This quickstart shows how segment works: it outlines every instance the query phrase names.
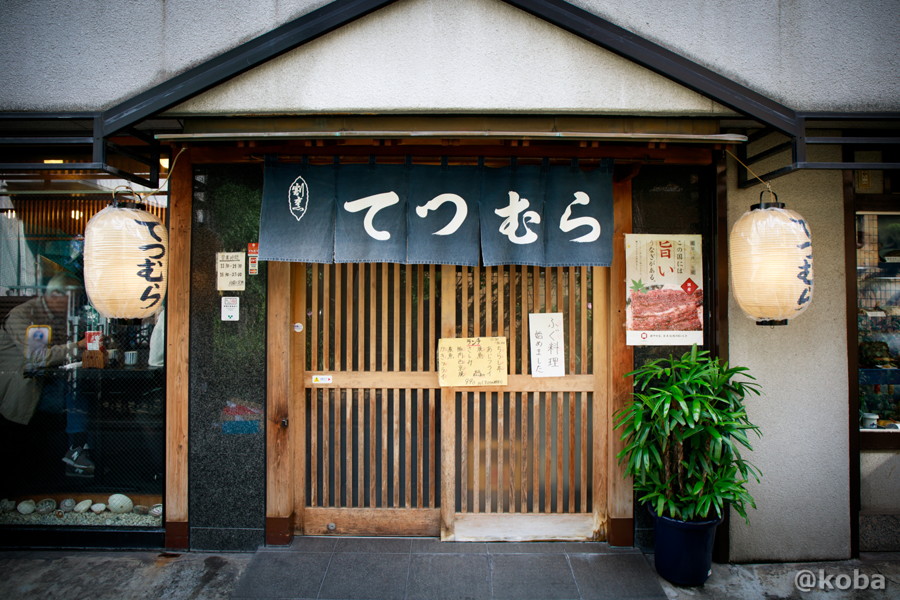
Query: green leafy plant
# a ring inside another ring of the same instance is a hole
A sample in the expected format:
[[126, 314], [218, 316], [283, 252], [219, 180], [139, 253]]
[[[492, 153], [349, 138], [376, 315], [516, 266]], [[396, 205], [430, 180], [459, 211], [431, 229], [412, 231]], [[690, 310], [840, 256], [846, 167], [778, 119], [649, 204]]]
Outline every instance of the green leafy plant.
[[751, 478], [758, 482], [761, 472], [741, 457], [740, 447], [753, 450], [747, 435], [750, 431], [760, 436], [759, 428], [750, 422], [743, 401], [750, 394], [760, 394], [759, 385], [753, 382], [745, 367], [732, 367], [695, 346], [679, 358], [672, 355], [651, 361], [627, 375], [634, 377], [633, 401], [615, 414], [616, 428], [620, 428], [625, 446], [617, 455], [619, 462], [625, 465], [625, 475], [634, 477], [634, 487], [640, 501], [648, 503], [657, 515], [684, 521], [700, 521], [722, 516], [727, 503], [749, 523], [745, 507], [757, 505], [745, 486]]

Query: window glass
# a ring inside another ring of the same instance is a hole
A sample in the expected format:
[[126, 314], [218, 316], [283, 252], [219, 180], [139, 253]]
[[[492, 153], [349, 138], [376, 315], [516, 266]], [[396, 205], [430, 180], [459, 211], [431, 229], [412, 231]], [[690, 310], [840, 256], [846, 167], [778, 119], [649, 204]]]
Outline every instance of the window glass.
[[858, 345], [860, 418], [860, 427], [864, 429], [896, 430], [900, 433], [900, 214], [870, 213], [858, 213], [856, 221], [857, 235]]
[[[0, 445], [4, 463], [0, 486], [0, 524], [34, 526], [161, 527], [164, 460], [164, 311], [142, 320], [102, 318], [92, 306], [84, 290], [84, 229], [90, 218], [109, 204], [109, 194], [94, 196], [9, 195], [0, 196]], [[165, 221], [165, 207], [150, 205], [143, 207]], [[87, 342], [97, 343], [96, 350], [86, 354]]]

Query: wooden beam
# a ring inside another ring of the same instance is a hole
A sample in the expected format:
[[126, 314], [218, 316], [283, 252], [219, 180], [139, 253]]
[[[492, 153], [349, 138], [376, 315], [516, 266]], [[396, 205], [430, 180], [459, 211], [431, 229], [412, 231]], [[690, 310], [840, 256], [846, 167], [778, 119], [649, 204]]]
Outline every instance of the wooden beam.
[[317, 145], [307, 145], [303, 142], [274, 142], [258, 141], [240, 146], [197, 146], [195, 164], [231, 162], [261, 163], [261, 154], [277, 154], [282, 161], [298, 161], [303, 156], [309, 156], [311, 164], [318, 160], [331, 164], [335, 155], [343, 157], [359, 157], [359, 161], [368, 161], [371, 156], [387, 158], [413, 156], [423, 161], [429, 158], [439, 161], [441, 157], [468, 159], [480, 157], [506, 160], [510, 157], [542, 159], [568, 159], [577, 158], [586, 160], [611, 158], [615, 160], [650, 162], [661, 164], [707, 165], [712, 163], [712, 149], [705, 146], [676, 146], [669, 144], [644, 144], [624, 145], [596, 144], [544, 145], [537, 143], [526, 146], [512, 146], [506, 143], [487, 144], [481, 143], [428, 144], [416, 137], [415, 143], [380, 145], [377, 140], [326, 140]]
[[[293, 459], [292, 473], [293, 493], [294, 531], [302, 531], [306, 505], [306, 415], [305, 404], [306, 392], [304, 375], [306, 366], [306, 334], [305, 330], [291, 334], [291, 378], [292, 384], [290, 400], [290, 415], [293, 434], [291, 448]], [[291, 324], [300, 323], [305, 329], [307, 325], [306, 306], [306, 264], [294, 263], [291, 266], [291, 286], [292, 290], [291, 301]]]
[[310, 507], [305, 510], [304, 526], [302, 531], [304, 535], [326, 535], [330, 534], [347, 535], [420, 536], [438, 536], [441, 510], [429, 508], [330, 508]]
[[167, 371], [166, 388], [166, 471], [165, 476], [166, 548], [184, 549], [189, 547], [188, 508], [188, 461], [189, 361], [192, 194], [192, 170], [191, 150], [187, 149], [179, 156], [170, 175], [169, 184], [170, 191], [168, 292], [166, 316]]
[[[396, 371], [307, 371], [302, 379], [306, 387], [341, 389], [378, 388], [409, 389], [435, 389], [439, 387], [437, 371], [422, 371], [418, 372]], [[553, 377], [535, 378], [530, 375], [521, 375], [509, 374], [507, 385], [481, 386], [477, 388], [477, 392], [589, 392], [593, 390], [594, 375], [567, 375], [563, 377]], [[315, 376], [332, 377], [330, 382], [325, 379], [314, 381]]]
[[590, 513], [553, 514], [504, 514], [492, 513], [488, 514], [459, 513], [455, 514], [455, 542], [484, 541], [497, 541], [514, 542], [537, 541], [585, 541], [591, 539], [593, 518]]
[[291, 267], [290, 263], [269, 261], [267, 268], [267, 388], [266, 392], [267, 404], [266, 416], [267, 464], [266, 538], [275, 542], [290, 543], [290, 536], [284, 535], [285, 523], [290, 523], [293, 511], [291, 443], [290, 401], [291, 395]]
[[[456, 454], [455, 434], [456, 430], [456, 388], [442, 388], [440, 392], [441, 404], [441, 440], [440, 445], [441, 479], [440, 535], [442, 540], [449, 541], [454, 540], [454, 516], [456, 511], [455, 502], [456, 470], [455, 466]], [[445, 265], [441, 267], [441, 337], [456, 337], [456, 267]]]
[[608, 540], [609, 500], [607, 492], [613, 472], [609, 471], [608, 458], [610, 447], [609, 439], [611, 427], [609, 414], [610, 394], [610, 362], [612, 354], [609, 345], [609, 304], [610, 298], [609, 287], [610, 268], [592, 267], [592, 332], [593, 376], [594, 380], [593, 395], [594, 402], [592, 424], [594, 446], [592, 470], [593, 474], [593, 516], [592, 539]]
[[609, 482], [608, 493], [610, 526], [608, 532], [608, 540], [611, 545], [633, 546], [633, 530], [629, 530], [625, 521], [633, 522], [633, 490], [631, 478], [623, 478], [624, 468], [617, 462], [616, 455], [623, 447], [618, 431], [614, 429], [614, 414], [630, 400], [633, 385], [632, 379], [623, 376], [633, 369], [633, 349], [626, 345], [625, 313], [626, 289], [625, 242], [625, 234], [632, 232], [632, 187], [631, 178], [614, 182], [613, 192], [614, 206], [613, 260], [610, 270], [609, 301], [609, 341], [610, 373], [607, 415], [608, 455], [607, 461]]

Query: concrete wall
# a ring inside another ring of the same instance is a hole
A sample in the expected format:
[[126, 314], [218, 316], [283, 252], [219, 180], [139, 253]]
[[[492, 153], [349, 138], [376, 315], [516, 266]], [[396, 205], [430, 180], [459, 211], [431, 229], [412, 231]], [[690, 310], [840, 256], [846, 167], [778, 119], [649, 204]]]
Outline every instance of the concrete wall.
[[[731, 296], [729, 305], [730, 359], [733, 364], [747, 366], [763, 387], [763, 396], [747, 402], [751, 419], [760, 426], [763, 434], [748, 457], [764, 472], [761, 483], [750, 487], [759, 509], [749, 513], [750, 527], [735, 515], [731, 522], [731, 556], [734, 561], [838, 559], [850, 556], [850, 500], [848, 422], [848, 372], [846, 346], [846, 309], [841, 172], [799, 171], [771, 182], [780, 200], [807, 219], [812, 235], [814, 262], [814, 292], [810, 308], [784, 327], [760, 327], [744, 315]], [[735, 188], [735, 163], [729, 165], [728, 217], [729, 227], [754, 203], [758, 202], [761, 185], [744, 191]]]
[[538, 112], [612, 114], [698, 115], [731, 114], [727, 109], [668, 80], [509, 5], [493, 0], [458, 0], [451, 3], [428, 1], [398, 2], [270, 62], [173, 109], [171, 115], [214, 114], [352, 112], [409, 113]]
[[861, 511], [871, 513], [900, 514], [900, 455], [892, 451], [867, 451], [860, 454], [861, 485]]
[[[650, 100], [680, 110], [709, 110], [709, 105], [689, 108], [696, 99], [656, 83], [641, 83], [643, 95], [628, 91], [628, 97], [616, 98], [627, 86], [617, 85], [607, 69], [633, 77], [634, 71], [597, 52], [592, 53], [578, 40], [496, 0], [401, 0], [382, 15], [374, 14], [348, 34], [337, 31], [329, 53], [305, 52], [308, 64], [295, 66], [298, 78], [279, 82], [311, 103], [296, 110], [341, 110], [370, 101], [372, 110], [413, 110], [426, 106], [458, 110], [618, 110], [622, 104], [639, 113]], [[321, 0], [84, 0], [66, 3], [55, 0], [5, 0], [0, 18], [0, 52], [4, 67], [4, 84], [0, 89], [0, 110], [90, 110], [109, 106], [328, 2]], [[611, 0], [579, 0], [577, 4], [800, 110], [887, 110], [900, 108], [900, 80], [896, 77], [900, 43], [896, 0], [813, 0], [725, 2], [714, 0], [659, 0], [641, 3], [624, 3]], [[359, 68], [356, 60], [373, 67], [362, 80], [327, 91], [311, 89], [307, 75], [328, 76], [323, 82], [342, 81], [336, 68]], [[371, 92], [356, 103], [342, 95]], [[447, 77], [462, 85], [454, 90]], [[612, 89], [597, 90], [612, 82]]]
[[744, 2], [733, 0], [664, 0], [622, 3], [616, 0], [567, 0], [687, 57], [797, 110], [896, 110], [900, 101], [900, 78], [896, 77], [900, 44], [900, 23], [897, 0], [751, 0]]
[[900, 470], [900, 455], [895, 451], [867, 451], [860, 454], [861, 486], [861, 503], [859, 521], [859, 542], [861, 551], [889, 551], [896, 552], [900, 547], [900, 479], [897, 475]]
[[61, 2], [57, 0], [4, 0], [0, 18], [0, 54], [3, 66], [4, 84], [0, 90], [0, 110], [96, 110], [124, 100], [183, 71], [328, 2], [324, 0], [122, 0], [80, 0], [76, 2]]

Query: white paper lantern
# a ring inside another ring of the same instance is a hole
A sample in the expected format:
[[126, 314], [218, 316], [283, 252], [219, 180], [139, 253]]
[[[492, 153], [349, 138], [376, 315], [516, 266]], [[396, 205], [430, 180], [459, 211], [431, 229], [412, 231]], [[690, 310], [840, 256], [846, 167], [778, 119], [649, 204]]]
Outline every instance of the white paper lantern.
[[784, 204], [778, 202], [756, 204], [735, 223], [730, 236], [731, 283], [734, 296], [742, 310], [761, 325], [785, 325], [788, 319], [795, 318], [809, 307], [812, 298], [813, 272], [811, 237], [808, 225], [799, 213], [784, 209]]
[[167, 287], [168, 239], [167, 231], [158, 217], [141, 209], [111, 205], [97, 213], [88, 223], [85, 230], [84, 267], [85, 288], [92, 305], [105, 318], [147, 318], [162, 309]]

